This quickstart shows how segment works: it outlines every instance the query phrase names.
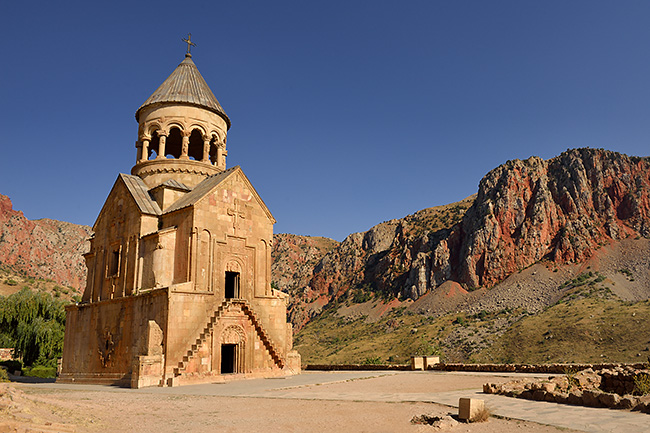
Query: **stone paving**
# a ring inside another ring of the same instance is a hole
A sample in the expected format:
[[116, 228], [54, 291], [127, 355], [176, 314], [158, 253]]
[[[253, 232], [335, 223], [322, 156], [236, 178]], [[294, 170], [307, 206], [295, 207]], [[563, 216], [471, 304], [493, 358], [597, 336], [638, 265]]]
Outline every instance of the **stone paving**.
[[534, 401], [489, 394], [483, 394], [481, 390], [474, 390], [470, 391], [456, 391], [432, 394], [431, 402], [457, 407], [459, 398], [464, 397], [483, 399], [486, 405], [493, 414], [515, 419], [523, 420], [588, 432], [601, 433], [648, 433], [650, 429], [650, 415], [641, 413], [610, 409], [563, 405], [555, 403]]
[[[459, 398], [464, 397], [483, 399], [493, 414], [500, 416], [588, 432], [601, 433], [609, 432], [640, 433], [650, 432], [650, 415], [634, 412], [563, 405], [553, 403], [511, 398], [498, 395], [484, 394], [478, 389], [472, 389], [436, 392], [394, 392], [389, 389], [373, 390], [369, 391], [359, 384], [359, 380], [381, 380], [390, 376], [403, 375], [410, 375], [485, 376], [485, 382], [489, 382], [491, 378], [505, 376], [499, 373], [390, 372], [374, 371], [372, 372], [306, 372], [300, 375], [283, 378], [242, 380], [216, 384], [207, 384], [168, 388], [153, 387], [135, 390], [94, 385], [84, 385], [44, 383], [24, 386], [51, 387], [61, 389], [81, 389], [136, 393], [149, 393], [165, 395], [201, 395], [212, 396], [345, 401], [405, 402], [432, 402], [457, 408]], [[334, 392], [328, 385], [341, 384]], [[523, 377], [521, 373], [515, 377]]]

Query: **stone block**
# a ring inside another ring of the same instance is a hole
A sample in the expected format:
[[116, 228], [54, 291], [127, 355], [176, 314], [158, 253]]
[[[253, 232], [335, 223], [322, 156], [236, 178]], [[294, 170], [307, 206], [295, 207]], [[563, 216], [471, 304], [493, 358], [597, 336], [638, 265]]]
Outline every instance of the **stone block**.
[[621, 398], [619, 403], [618, 408], [625, 409], [630, 409], [634, 408], [637, 404], [639, 400], [635, 397], [630, 395], [626, 395]]
[[412, 356], [411, 359], [411, 370], [424, 370], [424, 357], [420, 356]]
[[154, 356], [140, 356], [134, 361], [131, 378], [131, 387], [139, 389], [140, 388], [152, 386], [159, 386], [163, 371], [164, 359], [163, 355], [158, 355]]
[[581, 405], [583, 404], [582, 393], [581, 391], [572, 391], [574, 392], [570, 392], [567, 399], [567, 403], [571, 405]]
[[294, 374], [300, 373], [301, 369], [301, 356], [297, 351], [293, 350], [287, 354], [286, 361], [286, 367]]
[[532, 396], [533, 400], [539, 401], [543, 401], [545, 399], [546, 393], [545, 391], [541, 390], [538, 390], [534, 391]]
[[440, 357], [438, 356], [424, 356], [423, 359], [423, 367], [426, 371], [428, 369], [432, 369], [435, 365], [440, 363]]
[[584, 405], [591, 407], [602, 407], [602, 404], [599, 399], [601, 393], [597, 391], [593, 390], [587, 390], [583, 392], [582, 399]]
[[599, 395], [599, 399], [601, 403], [602, 404], [606, 407], [611, 408], [617, 407], [620, 403], [620, 396], [616, 394], [612, 393], [603, 393]]
[[459, 398], [459, 419], [466, 421], [470, 421], [476, 418], [485, 408], [484, 400], [479, 399], [465, 398]]

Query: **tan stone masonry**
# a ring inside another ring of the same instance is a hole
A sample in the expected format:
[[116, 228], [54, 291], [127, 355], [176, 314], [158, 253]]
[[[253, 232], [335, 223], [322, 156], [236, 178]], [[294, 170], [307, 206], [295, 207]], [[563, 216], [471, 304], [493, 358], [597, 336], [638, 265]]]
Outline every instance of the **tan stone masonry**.
[[135, 114], [139, 124], [136, 163], [130, 174], [119, 175], [93, 227], [90, 252], [85, 255], [89, 275], [81, 303], [68, 307], [62, 371], [58, 381], [105, 383], [136, 387], [204, 382], [229, 377], [267, 376], [291, 374], [300, 372], [300, 357], [292, 348], [292, 330], [286, 319], [286, 295], [271, 288], [270, 273], [274, 218], [240, 167], [226, 168], [226, 136], [231, 122], [188, 56]]

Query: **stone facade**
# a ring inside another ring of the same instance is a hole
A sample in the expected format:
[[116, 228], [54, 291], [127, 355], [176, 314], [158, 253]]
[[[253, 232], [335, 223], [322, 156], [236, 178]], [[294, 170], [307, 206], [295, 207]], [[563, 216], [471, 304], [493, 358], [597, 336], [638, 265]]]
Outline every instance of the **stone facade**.
[[104, 383], [136, 387], [220, 381], [228, 378], [293, 374], [300, 372], [300, 356], [292, 348], [292, 330], [286, 319], [287, 296], [271, 287], [271, 256], [274, 218], [239, 166], [226, 169], [226, 136], [230, 121], [187, 53], [185, 60], [135, 113], [139, 124], [136, 163], [130, 174], [119, 175], [94, 225], [90, 251], [85, 257], [88, 270], [87, 285], [80, 304], [68, 306], [62, 370], [58, 381]]

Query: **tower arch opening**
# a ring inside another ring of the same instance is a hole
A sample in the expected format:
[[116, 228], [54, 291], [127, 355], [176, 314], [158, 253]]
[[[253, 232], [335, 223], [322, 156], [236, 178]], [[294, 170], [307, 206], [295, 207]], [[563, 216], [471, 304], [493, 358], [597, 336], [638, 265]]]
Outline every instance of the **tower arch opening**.
[[170, 130], [166, 143], [165, 157], [170, 156], [176, 159], [180, 158], [182, 150], [182, 134], [180, 128], [173, 126]]
[[197, 128], [192, 130], [189, 139], [189, 144], [188, 153], [189, 159], [199, 161], [203, 160], [203, 146], [204, 148], [203, 133]]
[[209, 154], [209, 160], [212, 165], [218, 165], [217, 162], [218, 159], [217, 156], [218, 143], [217, 138], [214, 134], [211, 140], [210, 139]]
[[160, 138], [157, 131], [154, 131], [151, 136], [150, 142], [147, 151], [147, 160], [151, 160], [155, 159], [158, 155], [159, 148]]

